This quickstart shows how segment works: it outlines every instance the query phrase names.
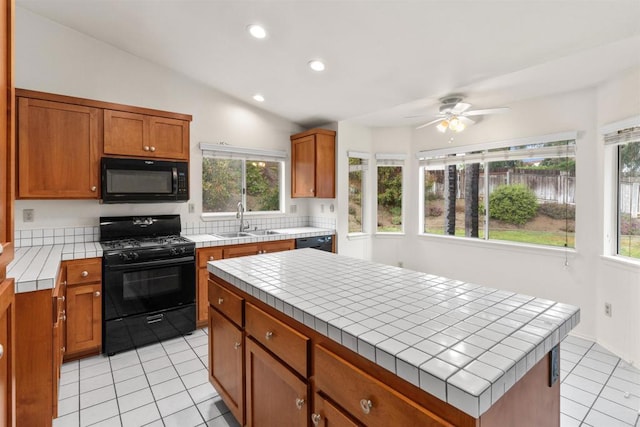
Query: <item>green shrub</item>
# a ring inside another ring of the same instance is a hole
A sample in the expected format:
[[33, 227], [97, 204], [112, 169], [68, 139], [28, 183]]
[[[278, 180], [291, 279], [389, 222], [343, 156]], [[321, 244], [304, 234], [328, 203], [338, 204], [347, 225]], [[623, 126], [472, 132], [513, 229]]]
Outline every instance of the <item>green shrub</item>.
[[556, 219], [575, 219], [575, 205], [554, 203], [544, 203], [539, 206], [539, 213], [543, 214], [551, 218]]
[[538, 204], [536, 196], [534, 192], [522, 185], [505, 185], [497, 188], [492, 192], [489, 198], [489, 210], [490, 218], [499, 220], [520, 226], [524, 224], [536, 216], [538, 208]]

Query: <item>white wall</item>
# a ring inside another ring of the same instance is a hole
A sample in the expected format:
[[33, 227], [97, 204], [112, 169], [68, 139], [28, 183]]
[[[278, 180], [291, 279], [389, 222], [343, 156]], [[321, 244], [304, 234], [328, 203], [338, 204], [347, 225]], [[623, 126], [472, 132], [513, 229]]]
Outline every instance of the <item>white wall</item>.
[[[129, 54], [104, 43], [17, 7], [16, 12], [16, 56], [15, 61], [16, 87], [188, 114], [194, 116], [190, 129], [191, 142], [190, 175], [191, 203], [195, 204], [195, 214], [188, 214], [187, 204], [102, 205], [95, 201], [16, 201], [16, 218], [15, 225], [17, 229], [67, 225], [96, 225], [100, 215], [128, 215], [142, 213], [179, 213], [184, 221], [198, 221], [201, 210], [201, 154], [197, 143], [224, 141], [232, 145], [285, 150], [290, 151], [290, 135], [301, 130], [295, 124], [188, 79], [179, 74]], [[22, 223], [23, 208], [35, 208], [35, 223]], [[297, 199], [297, 215], [307, 215], [308, 208], [305, 200]], [[287, 193], [287, 212], [292, 202]]]

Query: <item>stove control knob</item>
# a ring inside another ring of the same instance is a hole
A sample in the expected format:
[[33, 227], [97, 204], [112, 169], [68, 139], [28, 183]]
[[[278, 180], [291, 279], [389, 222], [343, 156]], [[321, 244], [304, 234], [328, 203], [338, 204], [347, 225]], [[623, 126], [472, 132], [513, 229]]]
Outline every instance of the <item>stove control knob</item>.
[[131, 254], [133, 259], [135, 260], [139, 258], [139, 254], [136, 252], [132, 252], [132, 254]]
[[186, 253], [186, 249], [185, 247], [181, 247], [180, 249], [180, 253], [182, 254]]
[[122, 259], [120, 260], [126, 261], [130, 260], [128, 253], [124, 252], [123, 252], [119, 254], [119, 257]]

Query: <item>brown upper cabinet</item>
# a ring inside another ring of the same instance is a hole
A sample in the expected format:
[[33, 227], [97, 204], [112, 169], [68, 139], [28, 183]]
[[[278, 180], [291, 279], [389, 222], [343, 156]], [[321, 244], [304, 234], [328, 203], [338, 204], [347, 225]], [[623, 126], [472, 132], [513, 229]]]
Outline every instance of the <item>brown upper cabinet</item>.
[[291, 198], [335, 198], [335, 131], [315, 128], [308, 131], [296, 134], [291, 136]]
[[36, 198], [97, 199], [99, 195], [99, 171], [100, 109], [90, 107], [44, 100], [18, 97], [18, 197], [23, 199]]
[[189, 160], [189, 124], [193, 117], [188, 115], [21, 89], [16, 89], [17, 117], [17, 199], [98, 199], [100, 195], [100, 159], [102, 155], [122, 157], [154, 158], [172, 160]]
[[121, 111], [104, 110], [104, 154], [114, 155], [179, 159], [189, 159], [189, 121], [152, 116]]

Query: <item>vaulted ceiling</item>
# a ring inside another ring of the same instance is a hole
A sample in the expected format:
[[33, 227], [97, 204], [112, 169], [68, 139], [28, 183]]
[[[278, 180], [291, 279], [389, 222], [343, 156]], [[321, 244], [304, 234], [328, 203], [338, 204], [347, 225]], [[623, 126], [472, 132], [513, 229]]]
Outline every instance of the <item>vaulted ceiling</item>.
[[[17, 0], [17, 5], [142, 58], [171, 69], [211, 87], [253, 104], [252, 96], [260, 92], [266, 100], [258, 106], [306, 127], [350, 118], [371, 126], [399, 126], [416, 124], [425, 120], [406, 116], [437, 113], [438, 99], [452, 92], [462, 92], [475, 108], [487, 108], [594, 85], [630, 68], [640, 66], [640, 0], [595, 1], [589, 0], [515, 0], [477, 1], [393, 0], [256, 0]], [[264, 40], [253, 39], [247, 32], [247, 25], [259, 23], [269, 32]], [[309, 60], [318, 58], [326, 62], [326, 71], [319, 73], [308, 69]]]

